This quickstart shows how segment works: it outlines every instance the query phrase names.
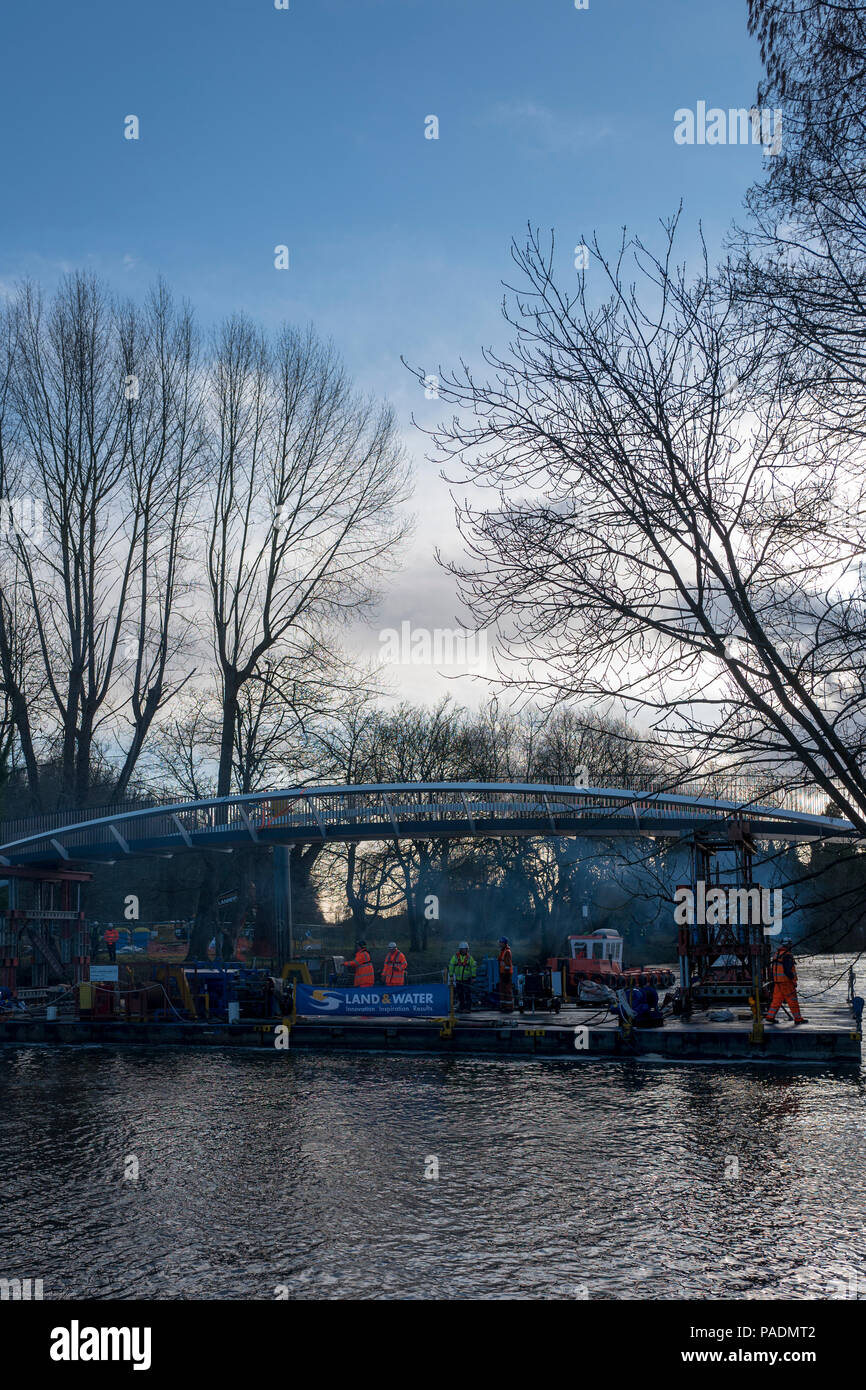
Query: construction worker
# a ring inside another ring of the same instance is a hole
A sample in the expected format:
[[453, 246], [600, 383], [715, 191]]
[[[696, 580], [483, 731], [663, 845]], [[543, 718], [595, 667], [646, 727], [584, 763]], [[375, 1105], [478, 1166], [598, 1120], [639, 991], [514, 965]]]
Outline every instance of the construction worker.
[[108, 953], [109, 962], [116, 962], [116, 948], [119, 937], [119, 930], [110, 923], [104, 934], [104, 938]]
[[376, 983], [372, 958], [367, 950], [365, 941], [361, 940], [357, 943], [355, 956], [345, 962], [346, 969], [354, 971], [354, 986], [361, 988], [372, 987]]
[[471, 1011], [472, 1004], [471, 993], [471, 985], [476, 976], [476, 963], [469, 951], [469, 947], [467, 941], [461, 941], [456, 952], [452, 955], [448, 968], [449, 980], [454, 984], [457, 997], [457, 1008], [462, 1011]]
[[406, 984], [407, 961], [405, 956], [399, 949], [396, 942], [391, 941], [389, 945], [389, 949], [382, 968], [382, 980], [385, 985], [396, 987], [402, 986]]
[[505, 936], [499, 938], [500, 951], [498, 959], [499, 969], [499, 1007], [501, 1012], [508, 1013], [513, 1013], [513, 959], [508, 940]]
[[790, 938], [781, 941], [772, 961], [773, 983], [774, 988], [771, 1003], [765, 1018], [766, 1023], [775, 1023], [779, 1008], [784, 1004], [792, 1013], [795, 1025], [807, 1023], [807, 1019], [802, 1016], [797, 995], [797, 971], [792, 951], [793, 943]]

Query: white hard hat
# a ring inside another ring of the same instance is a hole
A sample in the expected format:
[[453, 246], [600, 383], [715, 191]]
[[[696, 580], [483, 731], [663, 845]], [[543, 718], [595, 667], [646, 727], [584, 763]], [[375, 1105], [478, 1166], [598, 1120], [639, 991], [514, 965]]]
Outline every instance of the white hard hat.
[[394, 940], [388, 943], [389, 949], [393, 950], [397, 949], [397, 944]]

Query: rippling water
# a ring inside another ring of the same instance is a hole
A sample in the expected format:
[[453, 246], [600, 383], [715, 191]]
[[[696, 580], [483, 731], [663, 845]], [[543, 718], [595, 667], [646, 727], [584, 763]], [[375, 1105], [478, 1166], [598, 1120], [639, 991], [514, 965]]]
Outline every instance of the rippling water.
[[[44, 1297], [273, 1298], [279, 1285], [293, 1298], [825, 1298], [854, 1271], [866, 1282], [863, 1230], [866, 1219], [866, 1088], [858, 1072], [762, 1070], [733, 1066], [612, 1064], [237, 1052], [54, 1050], [0, 1050], [0, 1277], [44, 1278]], [[138, 1160], [138, 1180], [123, 1177], [130, 1154]], [[436, 1157], [439, 1180], [424, 1177]]]

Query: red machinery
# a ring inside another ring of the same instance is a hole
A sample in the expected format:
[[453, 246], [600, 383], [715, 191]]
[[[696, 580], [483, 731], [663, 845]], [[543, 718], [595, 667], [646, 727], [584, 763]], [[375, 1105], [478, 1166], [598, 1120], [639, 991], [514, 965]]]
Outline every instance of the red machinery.
[[630, 985], [652, 984], [664, 988], [672, 986], [675, 979], [673, 972], [665, 967], [653, 965], [626, 968], [622, 966], [623, 938], [618, 931], [606, 927], [584, 935], [572, 935], [568, 937], [569, 955], [565, 957], [551, 957], [546, 963], [551, 969], [562, 971], [563, 991], [566, 996], [577, 997], [582, 983], [602, 984], [614, 989]]

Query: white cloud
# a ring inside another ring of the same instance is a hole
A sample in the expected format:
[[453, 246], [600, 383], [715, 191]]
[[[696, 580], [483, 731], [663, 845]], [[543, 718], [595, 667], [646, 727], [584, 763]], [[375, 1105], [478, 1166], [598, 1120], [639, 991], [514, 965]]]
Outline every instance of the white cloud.
[[529, 145], [556, 153], [578, 153], [614, 137], [614, 126], [608, 120], [598, 119], [591, 122], [558, 113], [549, 108], [531, 100], [496, 103], [486, 114], [485, 123], [499, 126], [510, 131], [514, 137], [523, 139]]

